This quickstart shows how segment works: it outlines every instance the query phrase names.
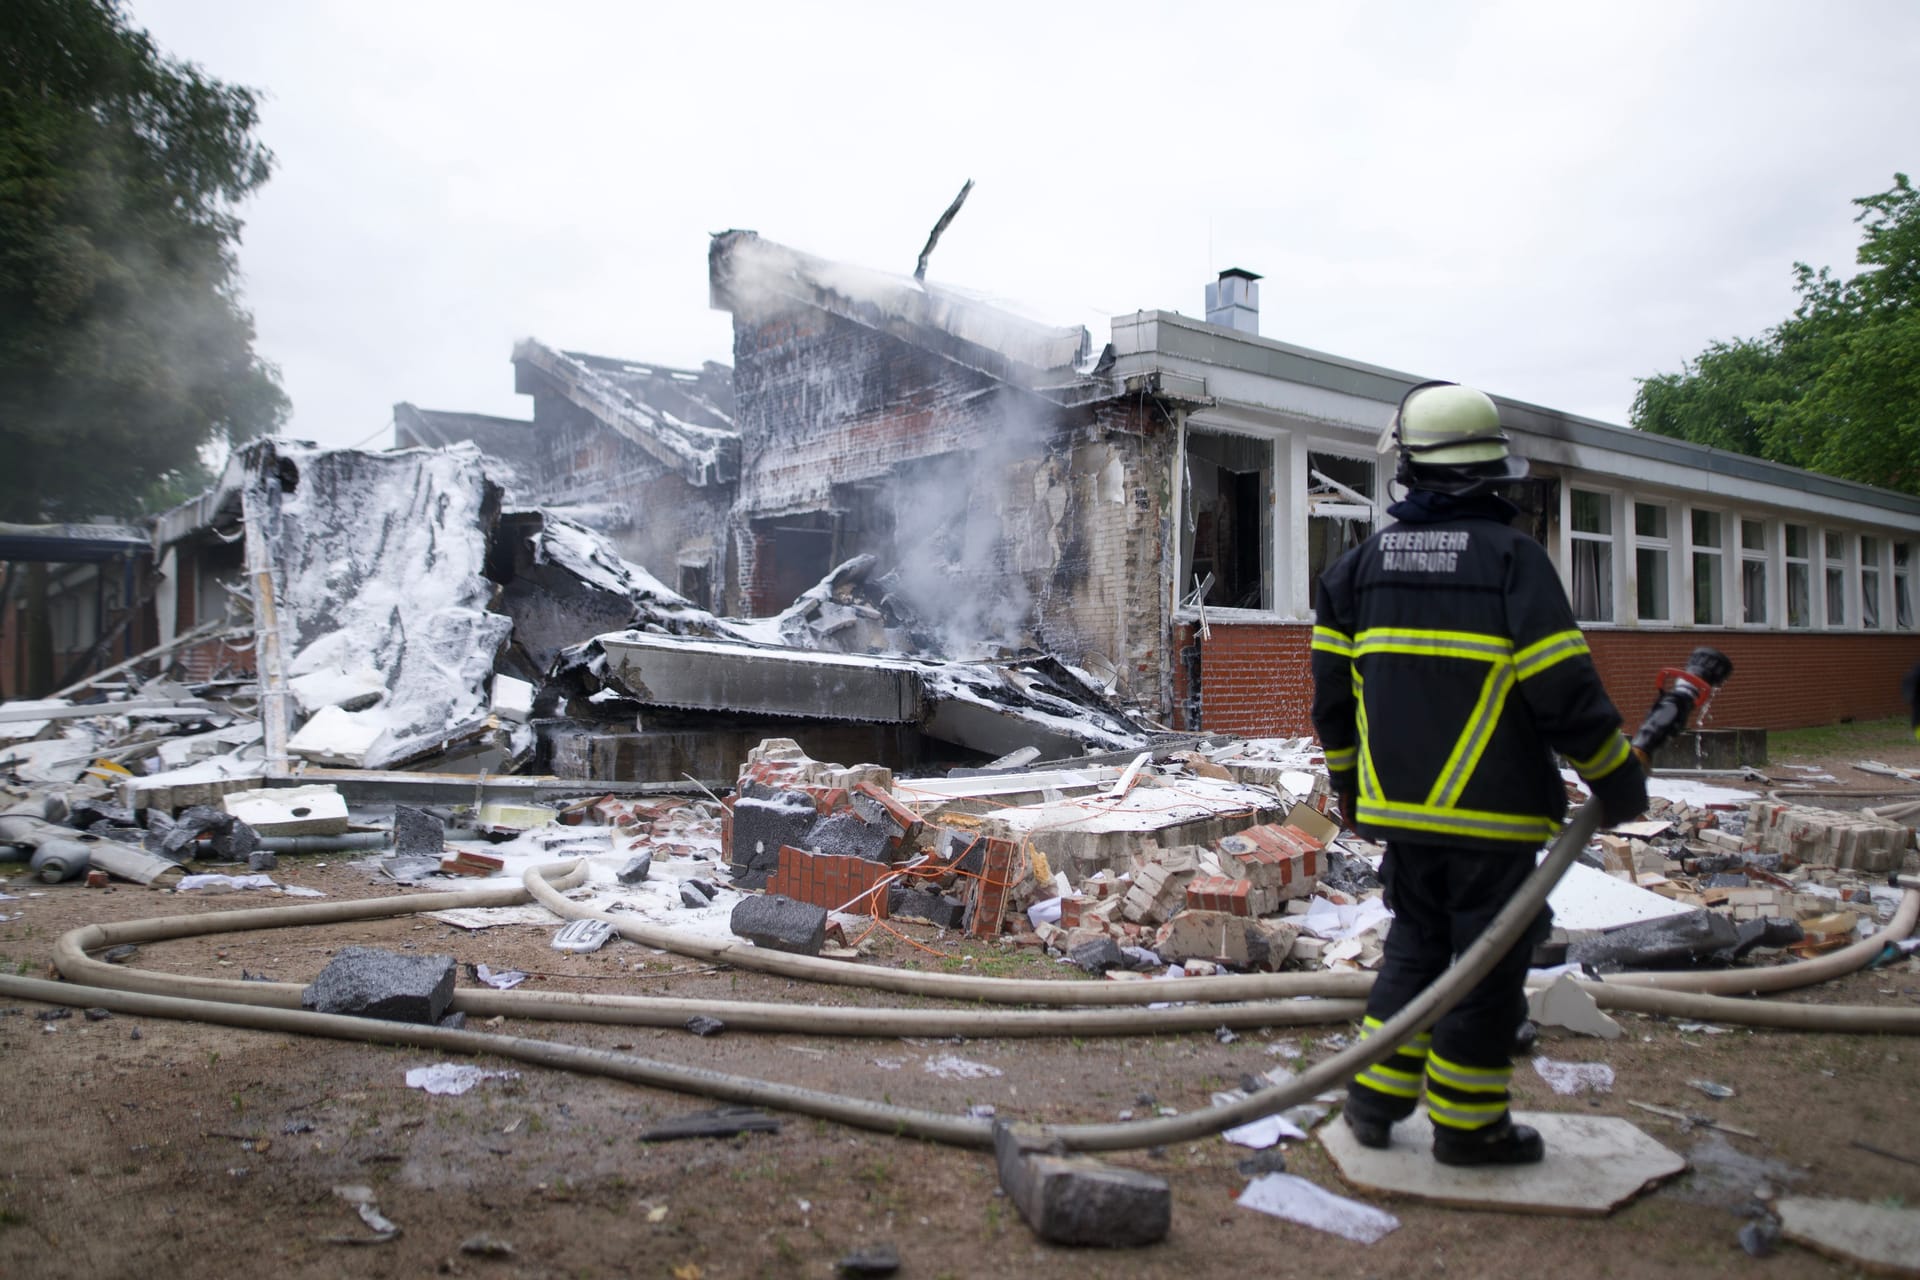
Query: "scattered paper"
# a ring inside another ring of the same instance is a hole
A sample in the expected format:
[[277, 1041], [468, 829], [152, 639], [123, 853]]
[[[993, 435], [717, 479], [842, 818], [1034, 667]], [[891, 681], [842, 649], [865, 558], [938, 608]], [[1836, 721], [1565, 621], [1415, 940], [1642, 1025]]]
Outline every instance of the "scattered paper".
[[442, 1096], [462, 1095], [484, 1081], [492, 1079], [517, 1079], [520, 1073], [516, 1071], [484, 1069], [473, 1065], [443, 1062], [424, 1067], [409, 1069], [404, 1076], [407, 1087], [422, 1089], [430, 1094]]
[[487, 964], [479, 964], [475, 970], [475, 974], [482, 983], [499, 990], [510, 990], [525, 981], [528, 975], [523, 972], [511, 970], [494, 972]]
[[1000, 1076], [1004, 1073], [998, 1068], [986, 1064], [964, 1059], [956, 1055], [948, 1054], [925, 1060], [922, 1065], [927, 1072], [951, 1080], [966, 1080]]
[[1399, 1227], [1399, 1220], [1389, 1213], [1362, 1202], [1335, 1195], [1298, 1176], [1278, 1172], [1253, 1179], [1237, 1198], [1240, 1207], [1251, 1209], [1364, 1244], [1373, 1244]]
[[253, 889], [278, 887], [270, 875], [262, 874], [237, 876], [221, 874], [196, 874], [183, 876], [175, 886], [180, 891], [190, 891], [204, 889], [215, 892], [231, 892]]
[[[1283, 1112], [1262, 1117], [1223, 1131], [1221, 1135], [1226, 1141], [1253, 1149], [1266, 1149], [1285, 1139], [1305, 1139], [1307, 1133]], [[1230, 1105], [1244, 1100], [1247, 1095], [1241, 1089], [1215, 1092], [1210, 1099], [1215, 1107]], [[1275, 1069], [1284, 1072], [1284, 1068]]]
[[1572, 1095], [1584, 1092], [1605, 1093], [1611, 1092], [1615, 1077], [1612, 1066], [1601, 1063], [1560, 1062], [1540, 1056], [1533, 1059], [1532, 1064], [1537, 1073], [1557, 1094]]
[[1044, 923], [1056, 923], [1060, 920], [1062, 899], [1056, 896], [1035, 903], [1029, 907], [1027, 913], [1031, 924], [1036, 927]]

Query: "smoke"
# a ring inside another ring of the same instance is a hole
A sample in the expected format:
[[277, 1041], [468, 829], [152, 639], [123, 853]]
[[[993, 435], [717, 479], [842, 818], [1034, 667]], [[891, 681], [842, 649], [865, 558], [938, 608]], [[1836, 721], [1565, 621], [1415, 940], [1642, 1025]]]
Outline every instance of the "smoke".
[[999, 393], [994, 429], [981, 447], [965, 452], [948, 453], [896, 468], [894, 479], [894, 563], [886, 584], [939, 642], [940, 652], [957, 659], [991, 656], [996, 650], [1029, 646], [1034, 599], [1016, 564], [1011, 538], [1026, 518], [1023, 490], [1030, 495], [1035, 467], [1044, 466], [1047, 425], [1043, 412], [1022, 394], [1008, 390]]

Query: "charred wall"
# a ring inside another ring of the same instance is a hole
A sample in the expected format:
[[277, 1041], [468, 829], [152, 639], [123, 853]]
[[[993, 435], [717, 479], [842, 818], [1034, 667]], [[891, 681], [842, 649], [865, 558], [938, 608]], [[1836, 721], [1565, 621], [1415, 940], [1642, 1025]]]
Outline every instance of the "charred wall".
[[1171, 418], [1152, 402], [1129, 398], [1069, 409], [910, 343], [810, 308], [735, 317], [735, 395], [743, 448], [739, 499], [731, 531], [739, 554], [730, 607], [752, 615], [775, 612], [789, 604], [794, 592], [849, 556], [870, 551], [895, 572], [919, 614], [944, 630], [948, 652], [964, 655], [986, 643], [1036, 642], [1070, 662], [1117, 675], [1127, 696], [1163, 709], [1170, 694], [1165, 675], [1164, 563]]
[[[726, 486], [697, 486], [560, 395], [544, 390], [534, 392], [534, 428], [546, 445], [538, 480], [541, 505], [571, 510], [582, 520], [606, 535], [624, 558], [640, 565], [668, 586], [678, 590], [702, 580], [709, 584], [724, 581], [724, 530], [733, 493]], [[718, 603], [711, 599], [694, 601], [704, 607]]]

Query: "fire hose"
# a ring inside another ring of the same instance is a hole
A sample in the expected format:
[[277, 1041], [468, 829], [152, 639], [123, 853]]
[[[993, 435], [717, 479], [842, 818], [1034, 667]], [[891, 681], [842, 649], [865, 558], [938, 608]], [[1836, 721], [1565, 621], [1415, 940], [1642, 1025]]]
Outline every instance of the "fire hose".
[[[521, 887], [85, 926], [61, 938], [56, 960], [64, 976], [94, 978], [100, 986], [0, 977], [0, 995], [238, 1026], [503, 1057], [754, 1105], [772, 1106], [860, 1127], [968, 1146], [991, 1144], [991, 1122], [900, 1107], [628, 1055], [518, 1037], [297, 1011], [298, 985], [189, 978], [123, 969], [88, 958], [88, 947], [269, 927], [369, 919], [458, 906], [503, 905], [531, 896], [566, 915], [596, 917], [559, 894], [585, 874], [580, 863], [558, 881], [548, 880], [558, 867], [532, 870]], [[1199, 1138], [1297, 1104], [1391, 1054], [1401, 1040], [1438, 1020], [1507, 951], [1600, 823], [1597, 801], [1578, 810], [1532, 875], [1475, 944], [1431, 987], [1374, 1034], [1283, 1084], [1189, 1115], [1115, 1124], [1050, 1126], [1039, 1135], [1075, 1151], [1130, 1149]], [[930, 1025], [971, 1035], [1144, 1033], [1206, 1027], [1352, 1019], [1361, 1007], [1351, 999], [1156, 1010], [965, 1011], [801, 1008], [725, 1002], [729, 1025], [760, 1029], [883, 1035], [928, 1034]], [[1603, 1006], [1762, 1025], [1920, 1033], [1920, 1011], [1783, 1005], [1650, 987], [1627, 990], [1616, 980], [1587, 986]], [[871, 987], [922, 994], [1028, 1002], [1027, 987], [1050, 988], [1049, 998], [1084, 1004], [1087, 991], [1125, 992], [1126, 1002], [1165, 997], [1165, 990], [1135, 993], [1145, 983], [1072, 990], [1083, 985], [865, 970], [806, 958], [762, 952], [753, 968], [813, 979], [815, 966], [880, 978]], [[716, 1004], [609, 996], [461, 990], [455, 1006], [468, 1012], [671, 1026]], [[1300, 994], [1359, 995], [1370, 974], [1183, 980], [1182, 1000], [1227, 1001]], [[1818, 960], [1762, 972], [1770, 975], [1819, 970], [1814, 982], [1859, 966], [1911, 931], [1920, 912], [1920, 893], [1909, 889], [1891, 925], [1873, 938]], [[1699, 676], [1665, 691], [1634, 743], [1643, 754], [1680, 723], [1712, 685]], [[613, 917], [624, 935], [736, 965], [751, 950], [732, 943], [696, 942]], [[158, 993], [192, 989], [209, 999]], [[1669, 728], [1651, 731], [1664, 712]]]

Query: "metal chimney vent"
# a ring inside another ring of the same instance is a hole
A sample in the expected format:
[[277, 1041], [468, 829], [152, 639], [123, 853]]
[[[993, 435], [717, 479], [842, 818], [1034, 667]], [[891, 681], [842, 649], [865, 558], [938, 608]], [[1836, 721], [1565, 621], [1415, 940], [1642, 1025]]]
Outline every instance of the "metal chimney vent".
[[1239, 268], [1230, 268], [1220, 272], [1218, 279], [1206, 285], [1206, 322], [1255, 335], [1259, 334], [1259, 275]]

